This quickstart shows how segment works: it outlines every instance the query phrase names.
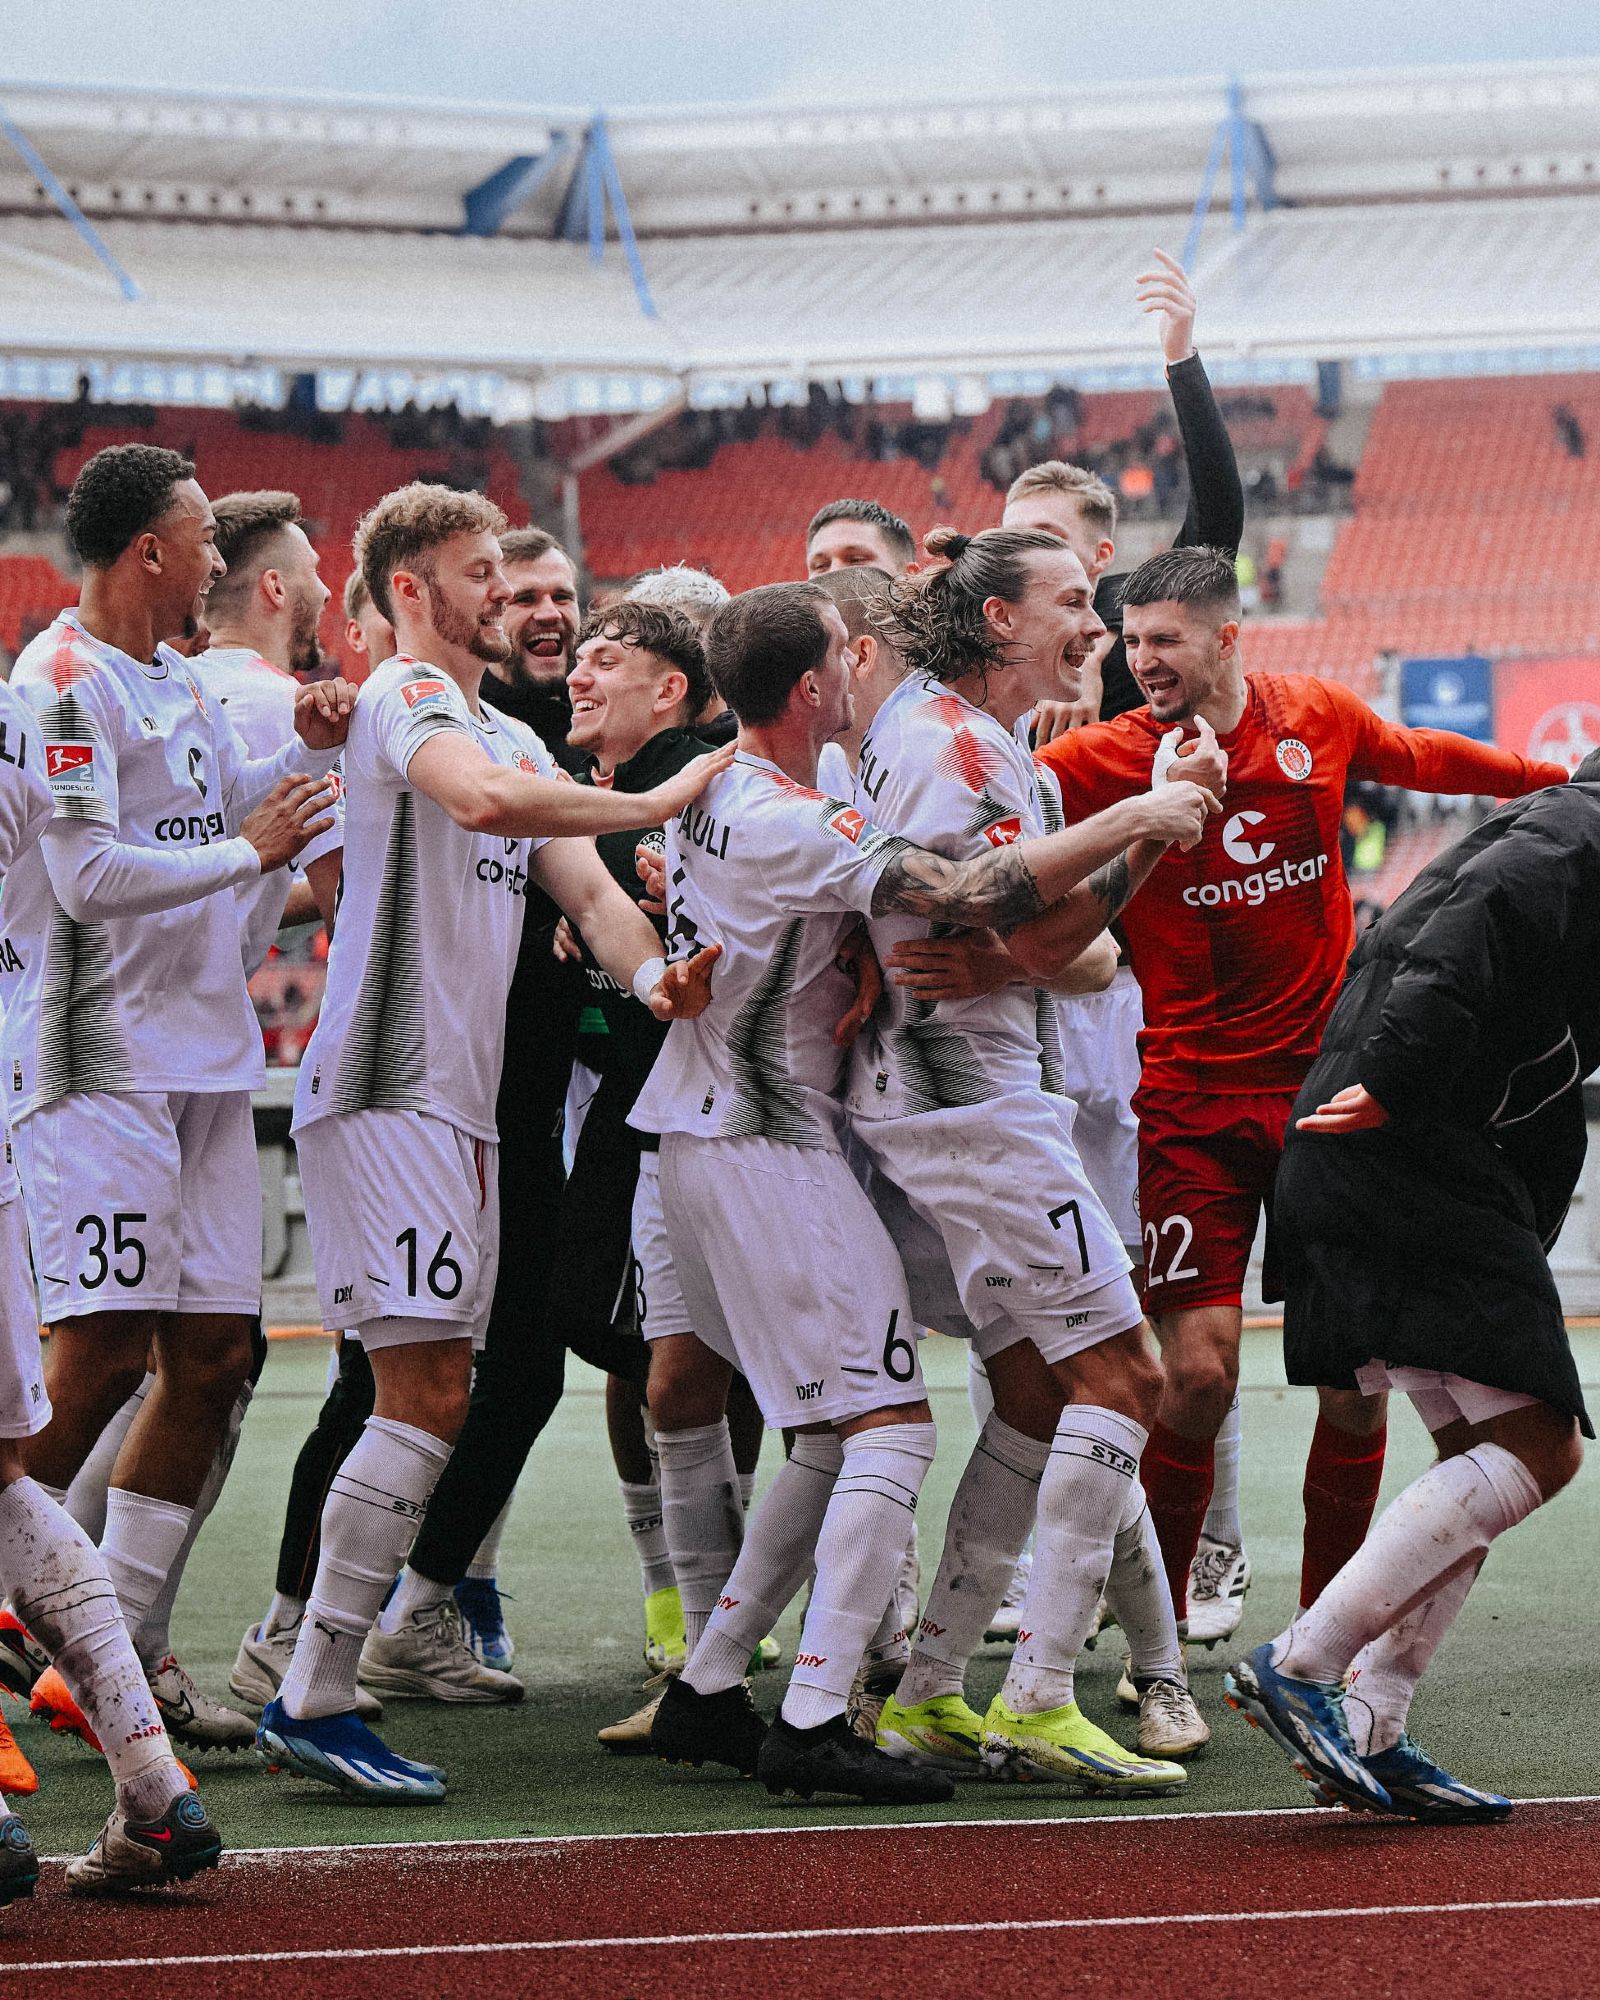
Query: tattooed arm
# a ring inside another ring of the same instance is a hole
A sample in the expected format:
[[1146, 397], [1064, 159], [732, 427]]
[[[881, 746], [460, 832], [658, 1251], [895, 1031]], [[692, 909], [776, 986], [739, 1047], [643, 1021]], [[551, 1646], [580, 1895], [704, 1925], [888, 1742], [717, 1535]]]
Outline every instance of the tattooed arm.
[[1145, 838], [1112, 859], [1048, 912], [1013, 931], [1007, 941], [1009, 953], [1036, 983], [1049, 986], [1119, 914], [1159, 861], [1168, 843]]
[[[1208, 813], [1219, 810], [1216, 800], [1200, 786], [1170, 786], [1125, 800], [1073, 827], [956, 862], [906, 843], [891, 857], [879, 880], [873, 901], [873, 915], [897, 911], [968, 927], [985, 926], [1015, 936], [1068, 895], [1106, 910], [1084, 933], [1071, 956], [1075, 957], [1122, 907], [1135, 888], [1125, 850], [1135, 843], [1153, 850], [1137, 881], [1141, 881], [1169, 842], [1192, 846], [1200, 837]], [[1063, 961], [1055, 958], [1049, 971], [1057, 971]]]

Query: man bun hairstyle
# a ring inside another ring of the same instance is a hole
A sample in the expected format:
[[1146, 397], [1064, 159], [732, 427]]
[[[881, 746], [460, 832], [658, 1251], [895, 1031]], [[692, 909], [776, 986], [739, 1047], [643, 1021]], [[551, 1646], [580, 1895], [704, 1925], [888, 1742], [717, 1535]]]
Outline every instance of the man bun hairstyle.
[[354, 554], [372, 603], [391, 624], [394, 616], [390, 580], [395, 571], [407, 570], [422, 576], [431, 585], [437, 581], [433, 553], [442, 544], [460, 535], [487, 532], [498, 537], [507, 533], [507, 521], [500, 508], [482, 494], [418, 480], [392, 492], [374, 506], [359, 523], [354, 538]]
[[837, 520], [848, 520], [873, 527], [882, 535], [901, 566], [914, 559], [916, 551], [915, 538], [906, 522], [879, 502], [871, 499], [843, 498], [825, 504], [813, 517], [806, 531], [806, 548], [822, 528]]
[[110, 568], [138, 536], [153, 529], [170, 507], [174, 487], [195, 477], [194, 463], [172, 450], [143, 444], [109, 446], [94, 454], [79, 471], [68, 498], [65, 521], [68, 538], [83, 565], [98, 569]]
[[1108, 537], [1114, 534], [1117, 522], [1117, 500], [1112, 488], [1099, 476], [1086, 468], [1058, 460], [1049, 460], [1027, 468], [1013, 481], [1005, 495], [1005, 505], [1040, 496], [1063, 495], [1076, 502], [1084, 523]]
[[935, 565], [895, 583], [890, 593], [893, 639], [909, 669], [946, 681], [1005, 664], [1005, 647], [991, 632], [982, 607], [992, 597], [1014, 604], [1024, 597], [1029, 581], [1028, 558], [1037, 553], [1061, 555], [1064, 546], [1058, 538], [1042, 531], [996, 528], [971, 536], [943, 526], [930, 531], [923, 544]]
[[1239, 620], [1242, 615], [1240, 593], [1234, 557], [1222, 549], [1201, 545], [1165, 549], [1145, 561], [1128, 574], [1120, 596], [1123, 607], [1172, 601], [1194, 606], [1227, 619]]
[[783, 713], [792, 691], [804, 674], [820, 668], [827, 654], [828, 632], [821, 611], [829, 600], [815, 583], [780, 583], [759, 587], [735, 596], [716, 613], [707, 636], [707, 664], [717, 693], [742, 723], [759, 726], [773, 722]]
[[594, 638], [607, 638], [648, 653], [683, 674], [688, 686], [681, 705], [683, 721], [692, 721], [711, 700], [714, 691], [700, 634], [688, 617], [671, 607], [624, 598], [588, 615], [579, 631], [578, 646]]
[[301, 502], [292, 492], [266, 490], [226, 494], [212, 502], [216, 521], [216, 543], [229, 573], [214, 584], [208, 601], [213, 613], [242, 604], [265, 564], [264, 559], [283, 530], [302, 521]]

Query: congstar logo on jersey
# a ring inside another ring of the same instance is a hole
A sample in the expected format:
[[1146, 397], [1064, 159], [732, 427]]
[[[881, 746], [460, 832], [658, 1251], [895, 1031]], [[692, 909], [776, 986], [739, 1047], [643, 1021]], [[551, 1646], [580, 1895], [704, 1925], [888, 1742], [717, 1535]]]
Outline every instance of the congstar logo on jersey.
[[188, 844], [207, 845], [227, 838], [223, 814], [214, 811], [202, 814], [173, 815], [156, 820], [154, 830], [156, 841], [167, 844]]
[[1244, 810], [1230, 816], [1223, 826], [1221, 837], [1224, 852], [1230, 860], [1253, 871], [1245, 876], [1188, 886], [1181, 896], [1187, 906], [1209, 908], [1235, 902], [1258, 908], [1269, 896], [1287, 888], [1311, 884], [1320, 879], [1329, 862], [1325, 852], [1301, 862], [1286, 858], [1269, 867], [1261, 866], [1278, 851], [1276, 842], [1256, 837], [1255, 832], [1266, 816], [1259, 811]]
[[499, 887], [514, 897], [525, 895], [528, 874], [516, 858], [520, 843], [516, 839], [503, 839], [501, 843], [504, 851], [504, 859], [488, 854], [481, 856], [476, 865], [475, 874], [480, 882]]

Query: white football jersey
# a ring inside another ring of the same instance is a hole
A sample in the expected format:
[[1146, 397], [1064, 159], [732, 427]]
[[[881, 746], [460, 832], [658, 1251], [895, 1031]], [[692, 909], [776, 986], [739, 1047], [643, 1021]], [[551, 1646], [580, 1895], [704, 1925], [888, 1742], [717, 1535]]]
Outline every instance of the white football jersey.
[[846, 800], [853, 798], [855, 774], [848, 757], [841, 744], [835, 739], [823, 744], [818, 757], [817, 786], [825, 795]]
[[[1002, 724], [938, 680], [914, 673], [898, 684], [878, 711], [861, 749], [855, 794], [857, 806], [885, 830], [954, 861], [1060, 828], [1059, 793], [1045, 788], [1031, 755]], [[924, 1110], [979, 1103], [1016, 1089], [1061, 1089], [1061, 1065], [1053, 997], [1014, 985], [970, 1000], [931, 1003], [914, 998], [887, 978], [884, 1005], [872, 1029], [857, 1042], [849, 1093], [850, 1112], [857, 1117], [898, 1117]], [[881, 963], [902, 939], [951, 934], [950, 928], [893, 912], [872, 922], [872, 940]]]
[[[56, 825], [87, 821], [178, 882], [215, 849], [214, 889], [169, 908], [78, 922], [60, 904], [46, 868], [52, 832], [16, 864], [4, 896], [10, 944], [24, 961], [3, 1026], [4, 1102], [12, 1121], [69, 1092], [81, 1090], [211, 1092], [253, 1088], [264, 1079], [261, 1036], [243, 979], [235, 886], [260, 876], [256, 852], [236, 836], [248, 750], [219, 705], [205, 701], [188, 662], [163, 644], [145, 664], [90, 636], [70, 610], [23, 650], [10, 684], [40, 721]], [[326, 754], [307, 752], [308, 769], [325, 768]]]
[[504, 1044], [507, 993], [518, 956], [532, 854], [544, 841], [469, 832], [406, 780], [411, 757], [435, 733], [454, 732], [469, 738], [496, 764], [552, 778], [556, 767], [531, 729], [485, 704], [474, 717], [456, 683], [431, 666], [399, 654], [383, 664], [363, 686], [344, 750], [344, 884], [320, 1017], [301, 1064], [293, 1118], [296, 1130], [323, 1116], [375, 1108], [413, 1111], [443, 1120], [475, 1137], [493, 1141]]
[[[8, 877], [19, 858], [36, 845], [53, 812], [53, 798], [45, 774], [46, 760], [43, 739], [33, 714], [9, 687], [0, 682], [0, 884]], [[8, 934], [0, 938], [0, 1005], [9, 1005], [14, 982], [24, 963]], [[9, 1140], [0, 1124], [0, 1204], [14, 1200], [20, 1192]], [[0, 921], [8, 915], [6, 900], [0, 891]]]
[[724, 948], [712, 976], [710, 1005], [698, 1018], [675, 1021], [629, 1121], [640, 1131], [718, 1136], [758, 1135], [795, 1145], [834, 1146], [845, 1055], [833, 1042], [834, 1028], [853, 998], [853, 980], [834, 963], [841, 941], [858, 916], [867, 913], [883, 869], [905, 843], [886, 837], [849, 803], [797, 784], [771, 763], [742, 751], [668, 830], [666, 854], [670, 949], [677, 958], [715, 941]]
[[[207, 697], [220, 703], [254, 759], [269, 757], [294, 736], [295, 697], [300, 684], [294, 676], [248, 647], [209, 649], [191, 663]], [[274, 943], [293, 880], [309, 862], [343, 845], [342, 825], [337, 824], [312, 840], [292, 864], [237, 888], [243, 961], [247, 978], [261, 966]], [[330, 780], [337, 792], [339, 780]]]

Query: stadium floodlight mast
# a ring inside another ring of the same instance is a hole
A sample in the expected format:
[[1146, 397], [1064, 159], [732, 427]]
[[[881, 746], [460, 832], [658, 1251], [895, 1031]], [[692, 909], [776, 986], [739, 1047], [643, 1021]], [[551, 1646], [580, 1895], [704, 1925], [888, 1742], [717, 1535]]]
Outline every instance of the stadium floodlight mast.
[[1180, 260], [1186, 272], [1191, 270], [1212, 200], [1224, 153], [1229, 157], [1231, 173], [1231, 213], [1235, 234], [1243, 234], [1246, 226], [1246, 182], [1250, 182], [1263, 210], [1280, 205], [1275, 186], [1275, 159], [1261, 124], [1245, 116], [1243, 87], [1236, 78], [1228, 85], [1225, 114], [1215, 130]]
[[99, 260], [113, 275], [124, 298], [132, 303], [142, 298], [142, 289], [120, 263], [24, 132], [0, 104], [0, 130], [54, 203]]

